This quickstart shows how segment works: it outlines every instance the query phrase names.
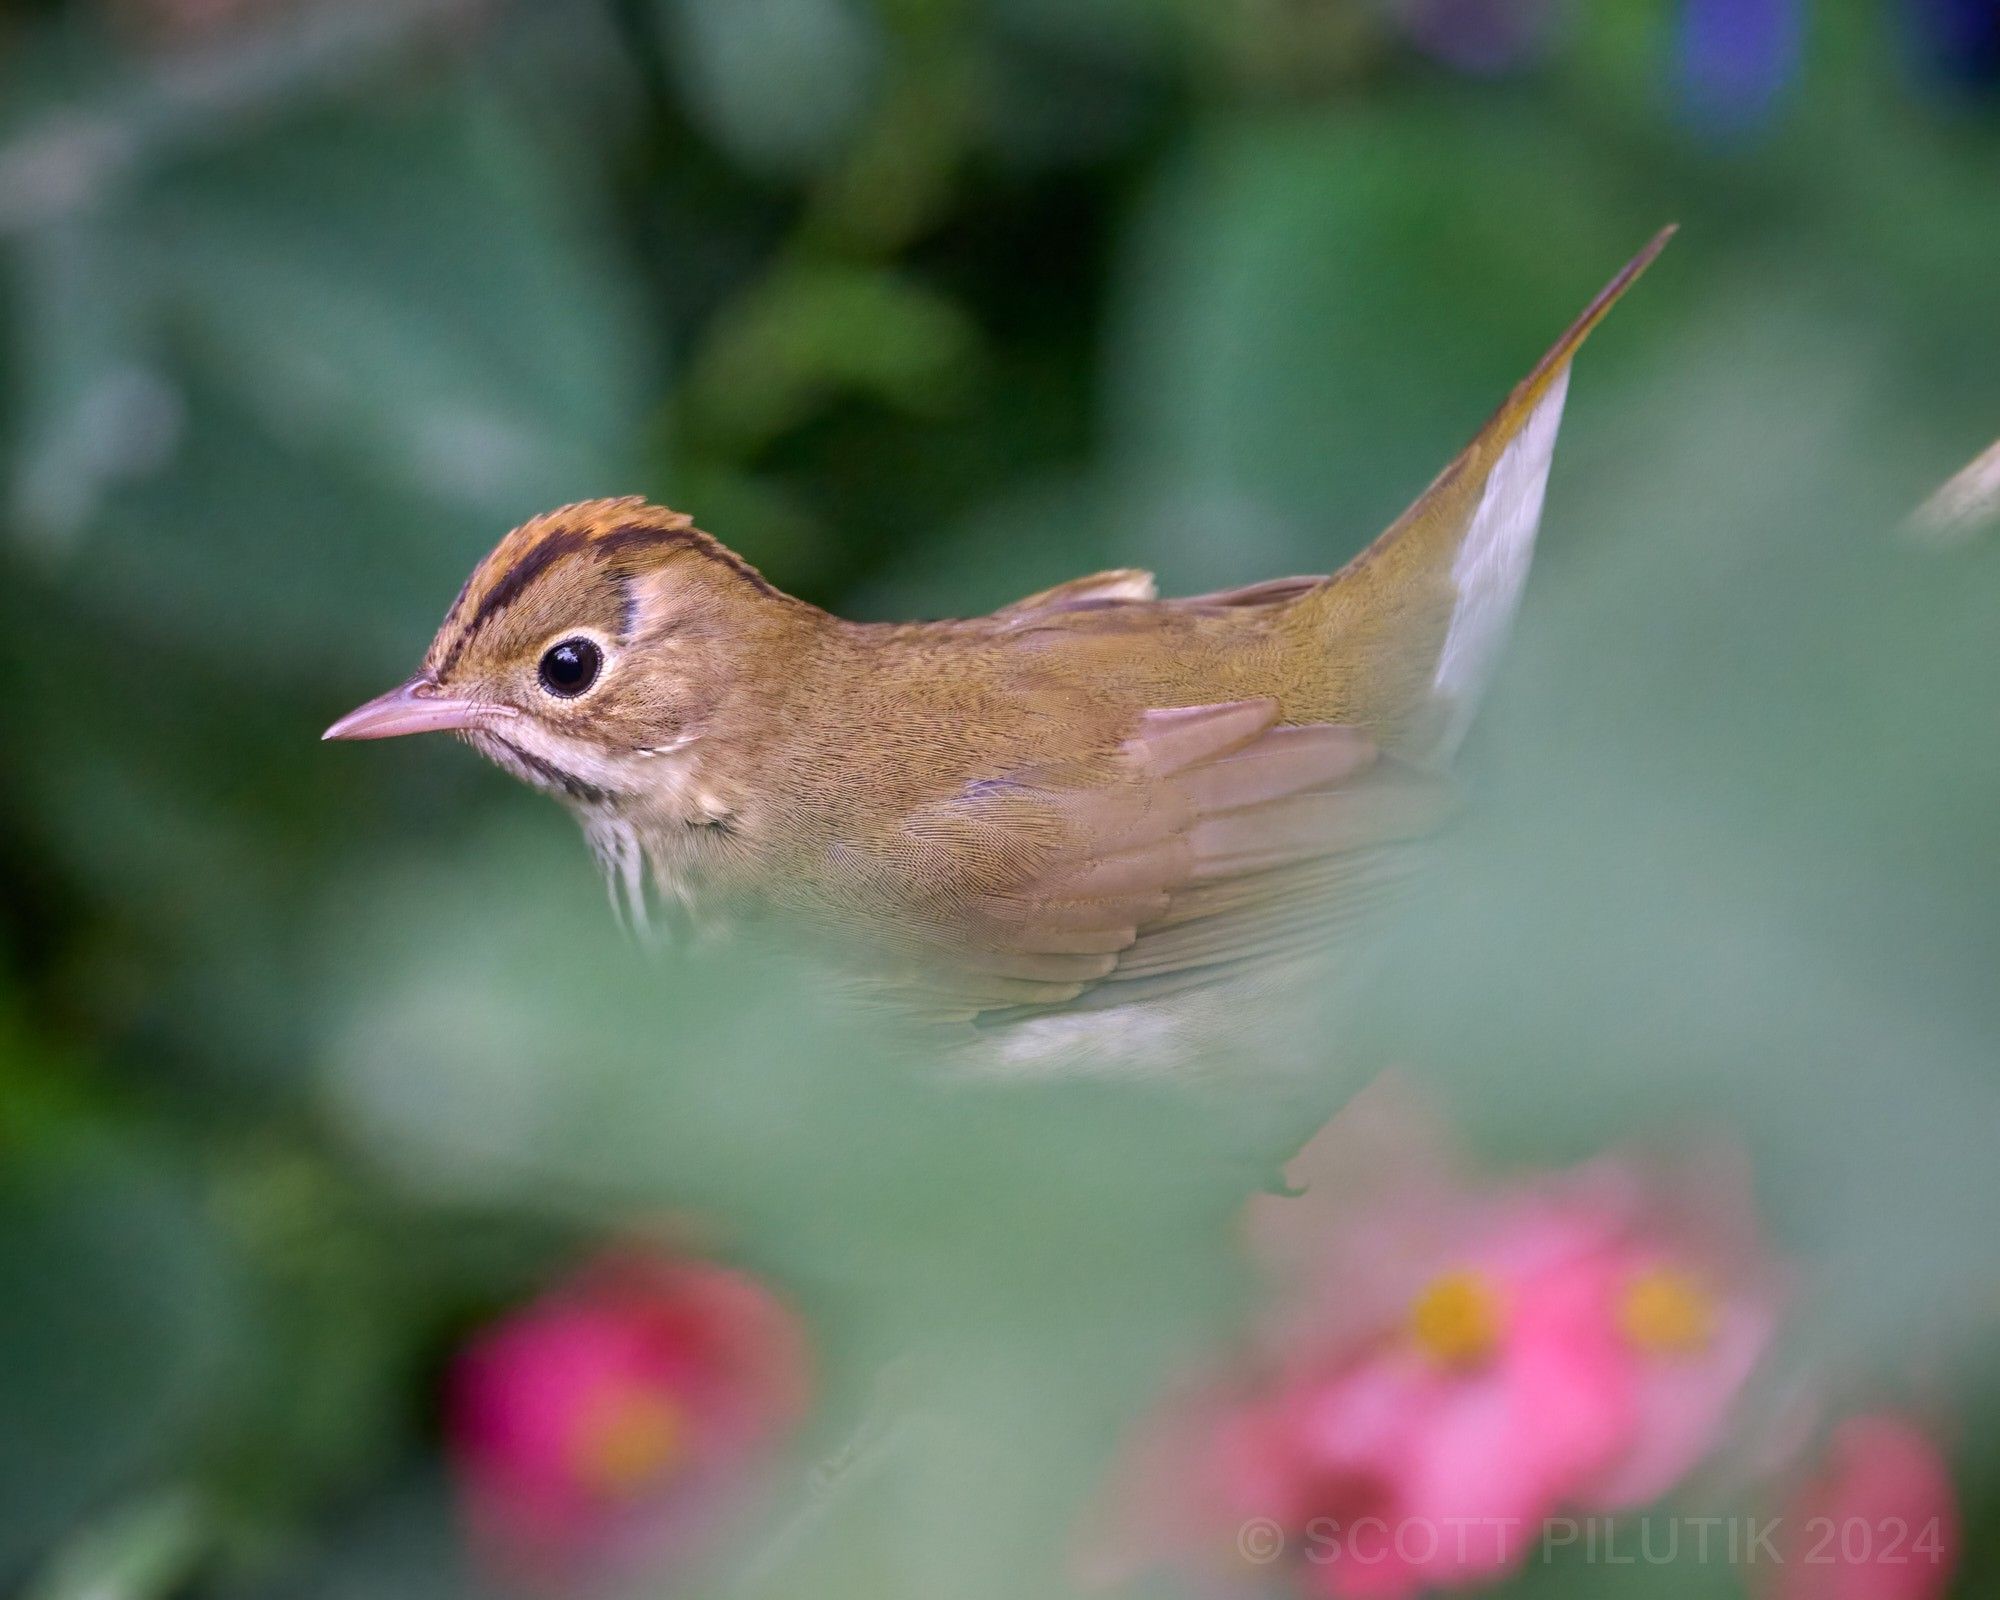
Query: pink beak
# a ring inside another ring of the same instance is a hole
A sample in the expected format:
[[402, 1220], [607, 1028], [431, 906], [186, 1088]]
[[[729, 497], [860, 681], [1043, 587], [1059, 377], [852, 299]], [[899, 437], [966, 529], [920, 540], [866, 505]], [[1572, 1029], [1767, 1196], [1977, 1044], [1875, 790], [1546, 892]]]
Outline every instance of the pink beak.
[[355, 740], [376, 739], [426, 732], [462, 730], [488, 719], [517, 715], [511, 706], [484, 704], [444, 696], [438, 683], [419, 675], [396, 688], [369, 701], [335, 722], [322, 735], [323, 740]]

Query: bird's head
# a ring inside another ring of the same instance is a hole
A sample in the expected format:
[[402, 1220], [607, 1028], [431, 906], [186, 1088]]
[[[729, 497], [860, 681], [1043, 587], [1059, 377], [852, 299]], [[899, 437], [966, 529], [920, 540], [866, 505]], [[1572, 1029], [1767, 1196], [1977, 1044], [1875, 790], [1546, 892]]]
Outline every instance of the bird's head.
[[416, 675], [331, 725], [326, 739], [369, 739], [432, 731], [453, 731], [522, 780], [579, 804], [602, 804], [643, 790], [659, 756], [690, 747], [766, 671], [784, 670], [771, 656], [773, 635], [810, 608], [781, 594], [746, 562], [694, 527], [686, 515], [630, 498], [576, 503], [536, 518], [509, 533], [472, 573], [441, 625]]

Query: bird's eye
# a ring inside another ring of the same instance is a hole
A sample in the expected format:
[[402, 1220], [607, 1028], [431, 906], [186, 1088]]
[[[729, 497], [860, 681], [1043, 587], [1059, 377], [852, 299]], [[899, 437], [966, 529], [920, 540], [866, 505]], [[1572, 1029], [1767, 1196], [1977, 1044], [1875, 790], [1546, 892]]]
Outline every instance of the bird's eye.
[[586, 638], [571, 638], [553, 645], [542, 656], [538, 668], [541, 685], [551, 694], [563, 698], [572, 698], [585, 692], [595, 681], [602, 667], [603, 657], [598, 645]]

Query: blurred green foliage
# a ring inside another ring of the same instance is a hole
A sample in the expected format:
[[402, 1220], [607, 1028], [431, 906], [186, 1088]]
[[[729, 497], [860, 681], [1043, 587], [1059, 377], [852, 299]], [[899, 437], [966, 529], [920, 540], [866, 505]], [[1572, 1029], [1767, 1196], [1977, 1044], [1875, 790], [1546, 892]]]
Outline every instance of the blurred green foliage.
[[[467, 568], [509, 524], [566, 498], [639, 491], [690, 510], [784, 585], [860, 615], [969, 612], [1100, 565], [1147, 565], [1177, 592], [1338, 565], [1412, 497], [1593, 288], [1662, 221], [1684, 236], [1583, 359], [1516, 654], [1468, 760], [1483, 802], [1359, 1018], [1329, 1018], [1327, 1053], [1418, 1063], [1495, 1150], [1551, 1158], [1619, 1136], [1720, 1121], [1753, 1138], [1783, 1239], [1815, 1259], [1814, 1330], [1859, 1370], [1914, 1342], [1976, 1420], [1992, 1416], [2000, 746], [1994, 713], [2000, 546], [1921, 551], [1892, 537], [1899, 515], [2000, 430], [2000, 101], [1923, 76], [1891, 5], [1822, 5], [1773, 104], [1725, 130], [1689, 114], [1666, 3], [1567, 8], [1506, 73], [1466, 78], [1425, 54], [1392, 5], [1039, 0], [71, 1], [0, 14], [0, 258], [7, 276], [0, 601], [0, 1582], [42, 1595], [419, 1595], [463, 1587], [439, 1485], [433, 1379], [458, 1337], [592, 1237], [687, 1214], [807, 1306], [826, 1366], [818, 1450], [837, 1450], [897, 1385], [912, 1419], [766, 1542], [749, 1592], [1010, 1597], [1053, 1592], [1069, 1523], [1115, 1426], [1232, 1303], [1228, 1214], [1272, 1148], [1163, 1093], [1114, 1085], [952, 1093], [825, 1018], [794, 974], [713, 952], [650, 969], [613, 930], [568, 822], [453, 748], [319, 748], [319, 727], [408, 668]], [[1982, 1522], [1966, 1593], [1989, 1579], [2000, 1482], [1987, 1445], [1962, 1454]]]

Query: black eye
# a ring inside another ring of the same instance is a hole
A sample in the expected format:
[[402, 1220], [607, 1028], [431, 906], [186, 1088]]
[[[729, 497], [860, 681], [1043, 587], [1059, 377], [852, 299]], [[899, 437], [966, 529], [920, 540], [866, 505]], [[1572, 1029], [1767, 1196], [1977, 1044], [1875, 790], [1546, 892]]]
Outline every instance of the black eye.
[[561, 641], [547, 650], [539, 662], [539, 676], [544, 689], [557, 696], [567, 698], [581, 694], [594, 683], [602, 667], [602, 652], [594, 642], [582, 637]]

